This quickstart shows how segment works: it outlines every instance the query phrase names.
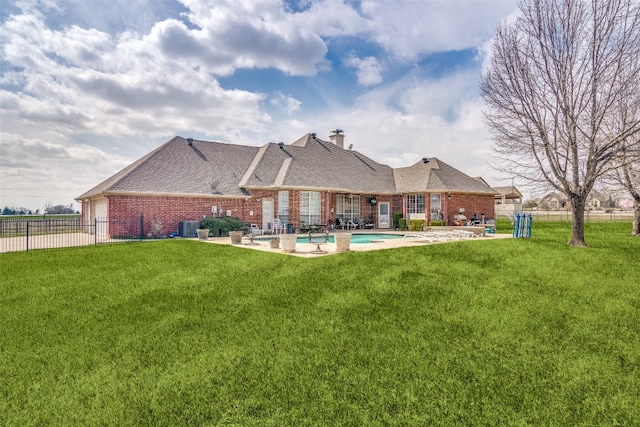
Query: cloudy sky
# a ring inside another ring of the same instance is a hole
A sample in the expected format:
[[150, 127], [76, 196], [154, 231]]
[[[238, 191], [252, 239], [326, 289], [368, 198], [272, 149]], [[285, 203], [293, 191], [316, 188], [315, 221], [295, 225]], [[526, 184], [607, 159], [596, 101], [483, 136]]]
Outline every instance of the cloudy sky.
[[310, 131], [327, 140], [330, 129], [341, 128], [346, 132], [345, 144], [377, 161], [396, 167], [411, 165], [424, 156], [437, 157], [472, 176], [481, 176], [492, 185], [508, 185], [510, 180], [489, 168], [491, 145], [483, 120], [478, 85], [489, 42], [498, 23], [518, 10], [515, 0], [78, 0], [11, 0], [2, 2], [0, 32], [0, 206], [42, 209], [47, 203], [79, 206], [73, 199], [175, 135], [257, 146], [270, 142], [290, 143]]

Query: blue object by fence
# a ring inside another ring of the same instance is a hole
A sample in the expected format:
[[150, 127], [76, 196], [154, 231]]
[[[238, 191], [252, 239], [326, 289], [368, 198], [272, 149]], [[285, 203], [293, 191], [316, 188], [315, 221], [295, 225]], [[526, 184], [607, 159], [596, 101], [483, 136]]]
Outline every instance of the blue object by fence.
[[531, 238], [532, 215], [525, 213], [516, 213], [515, 218], [513, 232], [513, 238]]

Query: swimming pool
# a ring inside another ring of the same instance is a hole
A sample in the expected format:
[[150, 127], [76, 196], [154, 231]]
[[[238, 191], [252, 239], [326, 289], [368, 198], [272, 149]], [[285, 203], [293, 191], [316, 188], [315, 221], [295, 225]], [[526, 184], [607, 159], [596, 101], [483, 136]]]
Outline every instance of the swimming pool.
[[[352, 234], [350, 242], [354, 244], [364, 244], [382, 240], [388, 240], [399, 239], [403, 237], [403, 235], [394, 234], [372, 233], [367, 234], [363, 233], [361, 234]], [[309, 243], [309, 237], [301, 236], [297, 238], [297, 243]], [[335, 243], [334, 235], [330, 235], [328, 241], [331, 243]]]

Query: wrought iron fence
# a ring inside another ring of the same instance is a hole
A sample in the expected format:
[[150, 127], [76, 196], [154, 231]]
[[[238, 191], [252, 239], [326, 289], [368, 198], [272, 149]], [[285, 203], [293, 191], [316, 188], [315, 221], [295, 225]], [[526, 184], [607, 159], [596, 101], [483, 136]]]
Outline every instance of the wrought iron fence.
[[42, 249], [74, 246], [95, 245], [102, 243], [109, 243], [141, 240], [145, 238], [144, 227], [144, 217], [142, 216], [124, 220], [109, 220], [105, 218], [97, 218], [90, 223], [83, 223], [80, 217], [46, 218], [19, 218], [13, 217], [6, 219], [0, 219], [0, 252], [27, 251], [34, 249]]

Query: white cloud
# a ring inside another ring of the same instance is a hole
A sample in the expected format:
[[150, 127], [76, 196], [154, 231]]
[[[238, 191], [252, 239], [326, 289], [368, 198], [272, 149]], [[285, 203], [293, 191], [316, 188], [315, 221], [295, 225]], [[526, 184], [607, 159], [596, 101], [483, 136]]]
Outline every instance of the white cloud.
[[[0, 107], [3, 114], [14, 119], [45, 124], [70, 135], [85, 132], [101, 135], [127, 135], [145, 133], [150, 136], [166, 135], [168, 129], [223, 133], [227, 127], [241, 128], [250, 126], [258, 128], [270, 119], [260, 109], [259, 104], [265, 95], [241, 90], [224, 90], [207, 70], [160, 54], [161, 49], [154, 38], [155, 32], [145, 38], [137, 38], [132, 34], [123, 34], [116, 38], [96, 30], [85, 30], [72, 26], [59, 31], [53, 31], [45, 27], [42, 16], [36, 14], [27, 16], [20, 15], [9, 18], [3, 25], [4, 59], [18, 69], [4, 73], [3, 81], [19, 82], [22, 87], [21, 92], [0, 90]], [[156, 27], [169, 26], [168, 21]], [[212, 123], [211, 116], [219, 119]]]
[[270, 101], [271, 105], [277, 106], [283, 109], [286, 113], [290, 115], [299, 110], [302, 104], [301, 102], [290, 95], [286, 95], [279, 91], [278, 91], [272, 96]]
[[423, 157], [436, 157], [472, 176], [482, 176], [490, 183], [496, 183], [499, 176], [486, 162], [490, 153], [489, 135], [483, 123], [482, 104], [477, 92], [478, 74], [468, 70], [462, 70], [435, 79], [426, 79], [411, 75], [391, 84], [383, 84], [359, 97], [354, 107], [333, 108], [313, 119], [311, 126], [293, 128], [290, 135], [291, 139], [305, 131], [313, 130], [318, 132], [319, 137], [327, 140], [331, 126], [345, 129], [345, 144], [354, 143], [354, 149], [381, 163], [396, 167], [407, 166], [419, 161]]
[[[2, 123], [2, 168], [0, 178], [2, 204], [12, 193], [5, 188], [34, 188], [34, 194], [65, 194], [66, 198], [52, 202], [64, 204], [176, 134], [255, 145], [270, 141], [290, 142], [311, 130], [326, 138], [330, 129], [341, 126], [356, 148], [376, 160], [394, 166], [405, 166], [427, 154], [441, 157], [462, 170], [473, 172], [487, 152], [476, 88], [479, 76], [468, 70], [456, 71], [434, 81], [414, 73], [393, 81], [385, 81], [397, 60], [418, 59], [422, 54], [481, 46], [505, 11], [515, 8], [512, 1], [455, 1], [451, 2], [364, 0], [360, 3], [337, 0], [322, 0], [296, 3], [294, 11], [281, 0], [217, 0], [179, 0], [181, 4], [146, 0], [132, 2], [121, 0], [92, 2], [86, 1], [18, 1], [0, 23], [0, 57], [4, 63], [0, 76], [0, 111]], [[280, 70], [280, 86], [234, 84], [240, 70]], [[353, 67], [359, 87], [334, 86], [322, 76], [333, 65]], [[329, 64], [328, 47], [344, 39], [349, 49], [354, 40], [368, 45], [361, 51], [356, 50], [343, 64]], [[371, 53], [376, 42], [387, 51], [385, 62]], [[317, 111], [317, 105], [330, 105], [325, 111]], [[255, 87], [269, 87], [263, 93]], [[227, 78], [234, 83], [222, 85]], [[305, 91], [314, 86], [315, 93]]]
[[498, 22], [503, 16], [517, 7], [516, 1], [508, 0], [479, 1], [475, 0], [437, 1], [410, 1], [395, 3], [383, 0], [364, 0], [361, 5], [364, 15], [376, 25], [372, 36], [375, 41], [400, 58], [413, 59], [417, 54], [466, 49], [481, 45], [486, 38], [492, 34]]
[[356, 72], [358, 83], [363, 86], [370, 86], [378, 84], [382, 82], [382, 67], [377, 58], [371, 56], [361, 59], [352, 55], [345, 60], [345, 64], [351, 67], [356, 68]]
[[0, 206], [24, 206], [35, 209], [41, 208], [48, 202], [67, 205], [71, 202], [71, 198], [79, 195], [88, 189], [85, 183], [90, 182], [96, 184], [116, 171], [121, 169], [131, 162], [130, 158], [106, 152], [95, 147], [77, 143], [70, 145], [58, 142], [24, 138], [22, 135], [0, 132], [0, 163], [2, 171], [2, 180], [0, 186]]
[[172, 34], [179, 36], [180, 45], [179, 50], [175, 48], [173, 37], [160, 40], [166, 52], [181, 58], [202, 58], [207, 65], [215, 69], [215, 64], [223, 57], [226, 64], [234, 69], [241, 68], [262, 68], [273, 67], [292, 75], [315, 75], [318, 64], [323, 63], [327, 48], [321, 37], [304, 23], [304, 14], [292, 14], [285, 11], [282, 2], [275, 0], [249, 1], [221, 0], [214, 2], [191, 0], [182, 0], [183, 4], [189, 8], [188, 19], [202, 29]]

